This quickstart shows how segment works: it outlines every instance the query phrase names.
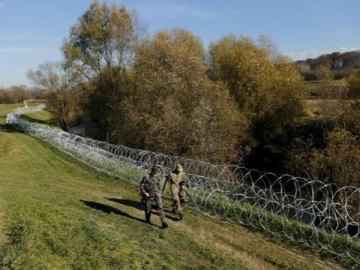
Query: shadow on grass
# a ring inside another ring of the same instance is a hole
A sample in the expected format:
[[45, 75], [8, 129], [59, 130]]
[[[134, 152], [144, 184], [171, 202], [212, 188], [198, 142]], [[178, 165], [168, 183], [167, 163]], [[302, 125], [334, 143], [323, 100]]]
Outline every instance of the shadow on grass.
[[2, 124], [0, 124], [0, 131], [9, 132], [19, 132], [9, 124], [6, 124], [6, 114], [5, 116], [1, 116], [0, 119], [0, 123], [4, 123]]
[[54, 119], [44, 120], [37, 119], [27, 115], [23, 115], [22, 114], [21, 119], [31, 122], [34, 122], [42, 124], [52, 124], [54, 123]]
[[96, 202], [80, 200], [82, 202], [86, 205], [94, 209], [105, 212], [105, 213], [109, 214], [113, 213], [118, 215], [133, 219], [140, 222], [145, 223], [145, 220], [134, 217], [118, 209], [111, 206]]
[[133, 207], [140, 210], [144, 210], [145, 208], [143, 203], [139, 201], [130, 200], [126, 199], [110, 198], [104, 198], [110, 201], [118, 203], [124, 205]]
[[0, 131], [7, 132], [20, 132], [14, 128], [9, 124], [0, 124]]
[[[138, 201], [130, 200], [126, 199], [110, 198], [104, 198], [114, 202], [128, 206], [134, 207], [135, 208], [139, 210], [144, 210], [145, 208], [144, 204], [142, 202]], [[165, 217], [169, 219], [174, 221], [178, 221], [179, 220], [178, 217], [175, 217], [165, 214]], [[157, 205], [153, 205], [152, 208], [152, 210], [157, 210], [159, 210], [158, 209]], [[172, 212], [164, 209], [164, 213], [170, 213]], [[151, 212], [154, 213], [153, 211]], [[156, 212], [155, 214], [157, 214]]]

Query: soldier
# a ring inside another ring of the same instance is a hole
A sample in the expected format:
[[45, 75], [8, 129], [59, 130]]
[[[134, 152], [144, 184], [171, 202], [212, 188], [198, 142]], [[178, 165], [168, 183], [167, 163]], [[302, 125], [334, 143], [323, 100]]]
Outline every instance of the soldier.
[[183, 213], [181, 203], [186, 201], [186, 197], [187, 193], [186, 187], [188, 186], [188, 179], [186, 175], [183, 171], [183, 167], [180, 163], [176, 165], [176, 169], [168, 175], [165, 181], [162, 192], [164, 192], [168, 181], [169, 183], [170, 181], [170, 189], [173, 202], [172, 207], [173, 214], [174, 213], [179, 215], [179, 219], [182, 220], [183, 218]]
[[159, 216], [162, 224], [162, 228], [166, 228], [168, 227], [163, 210], [161, 196], [161, 179], [159, 175], [156, 167], [152, 167], [151, 171], [148, 176], [144, 176], [140, 184], [140, 194], [145, 205], [145, 218], [147, 223], [151, 224], [150, 217], [151, 219], [151, 208], [153, 203], [157, 204]]

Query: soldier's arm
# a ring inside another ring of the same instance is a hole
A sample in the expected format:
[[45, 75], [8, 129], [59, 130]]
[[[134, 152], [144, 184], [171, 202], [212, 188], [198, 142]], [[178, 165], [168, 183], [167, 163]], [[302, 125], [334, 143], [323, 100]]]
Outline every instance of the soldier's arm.
[[145, 185], [146, 177], [143, 177], [141, 182], [140, 185], [140, 195], [144, 196], [145, 195], [146, 197], [147, 191], [146, 193], [144, 186], [145, 188]]

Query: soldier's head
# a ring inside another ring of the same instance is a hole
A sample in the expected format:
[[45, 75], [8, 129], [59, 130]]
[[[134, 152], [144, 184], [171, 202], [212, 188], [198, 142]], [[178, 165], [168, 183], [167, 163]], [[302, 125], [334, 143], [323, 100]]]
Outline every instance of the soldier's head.
[[152, 175], [156, 175], [158, 172], [158, 170], [156, 166], [153, 166], [151, 169], [150, 174]]
[[182, 172], [183, 170], [183, 168], [181, 164], [179, 162], [176, 166], [176, 171], [178, 172]]

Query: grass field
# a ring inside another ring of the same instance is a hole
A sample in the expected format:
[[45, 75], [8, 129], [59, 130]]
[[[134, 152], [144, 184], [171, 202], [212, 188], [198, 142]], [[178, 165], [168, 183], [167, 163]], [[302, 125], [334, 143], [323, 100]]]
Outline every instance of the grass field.
[[[292, 246], [287, 245], [241, 226], [205, 216], [188, 206], [185, 206], [185, 220], [178, 222], [176, 216], [170, 213], [171, 201], [165, 200], [165, 212], [170, 224], [169, 229], [159, 229], [160, 222], [156, 213], [152, 217], [153, 226], [144, 223], [143, 207], [139, 202], [138, 187], [116, 178], [110, 177], [93, 170], [37, 139], [14, 130], [5, 123], [5, 115], [17, 107], [16, 105], [0, 105], [0, 261], [1, 269], [184, 269], [342, 269], [340, 266]], [[45, 116], [41, 121], [46, 122]]]

